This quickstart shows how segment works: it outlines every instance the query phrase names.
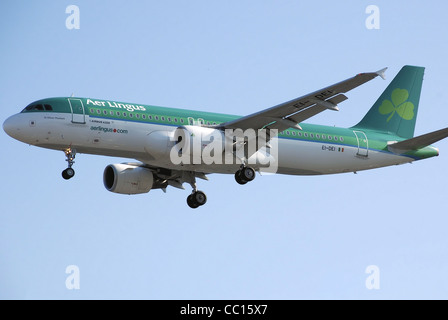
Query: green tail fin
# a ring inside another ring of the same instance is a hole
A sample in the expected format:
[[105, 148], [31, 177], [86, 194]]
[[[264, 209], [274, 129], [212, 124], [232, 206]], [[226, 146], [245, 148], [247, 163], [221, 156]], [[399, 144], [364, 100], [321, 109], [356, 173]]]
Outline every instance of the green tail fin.
[[413, 137], [417, 115], [423, 79], [424, 67], [404, 66], [393, 80], [361, 121], [353, 128], [360, 129], [367, 129], [390, 133], [408, 139]]

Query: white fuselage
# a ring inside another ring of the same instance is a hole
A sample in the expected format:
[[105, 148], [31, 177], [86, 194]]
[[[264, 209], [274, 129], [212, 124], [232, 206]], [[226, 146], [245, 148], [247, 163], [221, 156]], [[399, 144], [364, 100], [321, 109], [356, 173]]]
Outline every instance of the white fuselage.
[[[136, 159], [152, 166], [174, 169], [197, 171], [207, 173], [234, 173], [240, 167], [240, 163], [228, 164], [199, 164], [179, 166], [172, 163], [168, 154], [162, 155], [151, 153], [148, 136], [154, 132], [174, 132], [176, 126], [134, 122], [111, 119], [105, 119], [87, 116], [84, 124], [72, 122], [72, 115], [68, 113], [53, 113], [37, 112], [16, 114], [5, 121], [4, 128], [10, 135], [16, 139], [29, 144], [50, 149], [61, 150], [73, 147], [79, 153], [83, 153]], [[364, 141], [365, 148], [337, 142], [315, 142], [279, 137], [278, 141], [278, 153], [274, 160], [276, 168], [275, 172], [280, 174], [303, 175], [330, 174], [357, 171], [412, 162], [413, 158], [376, 150], [368, 149], [368, 142]], [[356, 137], [355, 133], [351, 131], [352, 136]]]

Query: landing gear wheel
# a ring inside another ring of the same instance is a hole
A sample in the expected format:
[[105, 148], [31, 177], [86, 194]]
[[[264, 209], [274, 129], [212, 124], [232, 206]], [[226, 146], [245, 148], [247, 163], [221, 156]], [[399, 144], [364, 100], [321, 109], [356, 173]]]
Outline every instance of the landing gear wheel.
[[239, 184], [243, 185], [250, 181], [254, 180], [255, 176], [255, 171], [253, 168], [249, 167], [243, 167], [235, 173], [235, 179]]
[[75, 171], [71, 168], [68, 168], [63, 171], [62, 172], [62, 176], [65, 180], [69, 180], [70, 179], [75, 175]]
[[250, 182], [254, 180], [255, 178], [255, 171], [253, 168], [249, 167], [244, 167], [241, 171], [240, 175], [245, 181]]
[[200, 191], [195, 191], [197, 192], [194, 192], [187, 197], [187, 203], [190, 207], [194, 209], [205, 204], [207, 200], [207, 198], [204, 192]]
[[243, 185], [247, 183], [248, 181], [243, 180], [241, 177], [241, 172], [239, 169], [235, 174], [235, 179], [238, 184]]
[[195, 202], [194, 197], [193, 199], [193, 194], [190, 194], [187, 198], [187, 203], [189, 207], [195, 209], [199, 207], [199, 204]]
[[207, 199], [207, 198], [204, 192], [200, 191], [196, 191], [193, 195], [194, 201], [200, 206], [204, 205], [206, 203]]

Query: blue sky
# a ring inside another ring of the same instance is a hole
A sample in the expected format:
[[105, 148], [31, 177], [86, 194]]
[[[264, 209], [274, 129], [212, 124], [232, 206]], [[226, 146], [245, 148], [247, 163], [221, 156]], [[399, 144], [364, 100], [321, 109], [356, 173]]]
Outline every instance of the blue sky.
[[[66, 166], [63, 153], [29, 146], [12, 139], [2, 131], [0, 135], [1, 151], [0, 254], [0, 299], [366, 299], [447, 299], [448, 242], [446, 232], [448, 206], [445, 202], [448, 156], [448, 140], [436, 143], [442, 153], [439, 157], [406, 165], [350, 174], [317, 177], [263, 176], [244, 186], [236, 185], [233, 176], [212, 175], [209, 182], [200, 181], [199, 188], [208, 194], [208, 204], [194, 211], [187, 207], [185, 199], [189, 192], [170, 188], [166, 194], [159, 190], [135, 197], [109, 193], [103, 186], [102, 175], [105, 165], [128, 160], [79, 154], [76, 159], [76, 178], [65, 182], [59, 174]], [[359, 121], [404, 64], [426, 66], [416, 135], [447, 127], [448, 121], [446, 80], [448, 51], [446, 15], [447, 1], [432, 1], [430, 5], [415, 1], [346, 1], [342, 4], [325, 1], [72, 1], [5, 1], [0, 2], [0, 37], [1, 41], [0, 78], [0, 121], [18, 112], [29, 103], [40, 98], [69, 95], [246, 115], [308, 93], [362, 72], [375, 71], [387, 66], [387, 81], [376, 79], [352, 91], [338, 112], [324, 112], [307, 122], [348, 127]], [[68, 30], [65, 25], [67, 5], [76, 4], [80, 10], [80, 30]], [[380, 8], [380, 30], [366, 29], [366, 7], [372, 3]], [[77, 265], [80, 271], [80, 290], [68, 290], [65, 285], [68, 265]], [[380, 270], [380, 290], [368, 290], [365, 285], [368, 265], [376, 265]]]

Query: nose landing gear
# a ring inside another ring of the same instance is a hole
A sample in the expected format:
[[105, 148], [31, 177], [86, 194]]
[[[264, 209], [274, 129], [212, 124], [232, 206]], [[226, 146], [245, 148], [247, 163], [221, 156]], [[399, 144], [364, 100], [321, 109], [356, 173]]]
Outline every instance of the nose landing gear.
[[67, 163], [68, 161], [68, 168], [63, 171], [62, 172], [62, 177], [66, 180], [68, 180], [72, 178], [75, 174], [75, 172], [73, 168], [72, 167], [75, 162], [74, 160], [76, 155], [76, 150], [74, 149], [69, 148], [64, 151], [66, 158]]

